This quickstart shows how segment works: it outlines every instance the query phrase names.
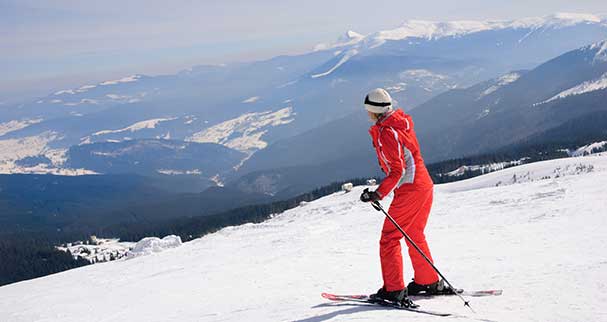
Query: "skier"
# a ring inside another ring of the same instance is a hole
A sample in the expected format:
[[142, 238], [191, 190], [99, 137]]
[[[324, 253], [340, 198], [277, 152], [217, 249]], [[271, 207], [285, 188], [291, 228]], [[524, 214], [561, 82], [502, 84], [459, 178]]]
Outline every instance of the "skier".
[[[382, 199], [394, 190], [394, 196], [388, 212], [420, 248], [428, 258], [432, 260], [429, 248], [425, 238], [424, 231], [432, 204], [433, 196], [433, 183], [423, 161], [411, 118], [400, 109], [394, 110], [392, 106], [392, 99], [386, 90], [379, 88], [369, 92], [364, 101], [365, 108], [374, 124], [369, 130], [381, 169], [387, 175], [375, 191], [364, 190], [360, 197], [362, 202], [374, 202]], [[391, 222], [386, 219], [383, 225], [380, 242], [380, 254], [382, 274], [384, 285], [372, 298], [401, 303], [405, 306], [414, 305], [407, 295], [424, 294], [432, 295], [450, 293], [450, 290], [438, 276], [429, 263], [407, 242], [409, 254], [414, 271], [414, 279], [405, 288], [403, 277], [403, 267], [400, 240], [404, 237]]]

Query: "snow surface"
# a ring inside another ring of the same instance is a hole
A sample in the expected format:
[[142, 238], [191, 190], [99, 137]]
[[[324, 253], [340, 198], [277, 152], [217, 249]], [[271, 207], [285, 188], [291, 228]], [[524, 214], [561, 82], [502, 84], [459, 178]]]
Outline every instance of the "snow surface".
[[13, 120], [8, 122], [0, 123], [0, 136], [25, 128], [33, 124], [35, 124], [39, 123], [43, 121], [43, 119], [30, 119], [28, 120], [21, 120], [23, 121]]
[[480, 96], [476, 99], [478, 100], [494, 92], [500, 88], [504, 86], [514, 82], [519, 79], [521, 75], [518, 73], [509, 73], [498, 78], [495, 84], [489, 87], [479, 95]]
[[103, 86], [121, 84], [119, 83], [127, 83], [134, 82], [138, 81], [141, 77], [141, 75], [132, 75], [116, 80], [112, 80], [103, 82], [99, 84], [99, 85]]
[[597, 142], [580, 147], [577, 149], [573, 151], [567, 151], [570, 156], [575, 157], [584, 156], [589, 155], [595, 153], [595, 151], [607, 148], [607, 141], [600, 141], [602, 142]]
[[161, 169], [158, 169], [157, 172], [161, 174], [168, 175], [201, 175], [202, 173], [199, 169], [185, 170], [162, 169]]
[[579, 95], [590, 92], [600, 90], [607, 89], [607, 73], [604, 73], [602, 76], [594, 80], [587, 81], [580, 84], [564, 91], [563, 91], [547, 100], [539, 103], [534, 104], [534, 106], [543, 104], [560, 99], [575, 95]]
[[599, 42], [594, 44], [589, 47], [590, 50], [596, 50], [594, 61], [599, 61], [603, 62], [607, 61], [607, 40], [605, 41]]
[[254, 103], [260, 99], [260, 97], [258, 96], [255, 96], [251, 97], [242, 101], [241, 103], [247, 104], [248, 103]]
[[478, 165], [471, 165], [469, 166], [465, 165], [442, 175], [449, 176], [461, 176], [465, 174], [470, 171], [480, 171], [484, 174], [485, 173], [489, 173], [494, 171], [501, 170], [507, 167], [523, 164], [522, 163], [527, 159], [525, 158], [519, 160], [513, 161], [501, 162], [493, 163]]
[[[353, 31], [349, 30], [345, 34], [338, 38], [336, 42], [332, 44], [319, 44], [315, 46], [314, 51], [326, 50], [331, 49], [352, 45], [356, 44], [365, 38], [365, 36]], [[340, 52], [338, 50], [338, 55]]]
[[182, 244], [181, 237], [173, 235], [169, 235], [161, 239], [157, 237], [148, 237], [144, 238], [135, 244], [135, 246], [127, 253], [127, 257], [130, 258], [149, 255], [153, 253], [158, 253], [164, 251], [164, 250], [181, 246]]
[[145, 129], [155, 129], [158, 124], [162, 122], [171, 121], [177, 119], [175, 116], [171, 118], [159, 118], [141, 121], [124, 128], [116, 130], [104, 130], [96, 132], [91, 135], [98, 136], [117, 133], [126, 132], [134, 132], [139, 131]]
[[[320, 297], [320, 292], [347, 293], [368, 293], [382, 285], [377, 246], [384, 216], [357, 200], [364, 186], [355, 187], [351, 193], [340, 192], [287, 211], [263, 223], [229, 227], [174, 248], [147, 256], [84, 267], [41, 278], [0, 287], [0, 320], [7, 322], [36, 321], [147, 321], [482, 321], [607, 321], [606, 301], [607, 239], [605, 233], [607, 201], [607, 154], [587, 157], [555, 160], [512, 168], [457, 183], [437, 186], [434, 205], [427, 227], [427, 237], [438, 267], [457, 286], [469, 289], [504, 288], [502, 297], [470, 298], [475, 314], [464, 307], [457, 297], [449, 297], [416, 301], [425, 308], [455, 313], [455, 318], [440, 318], [370, 306], [329, 303]], [[578, 163], [594, 170], [540, 180], [542, 176]], [[494, 186], [514, 174], [528, 174], [538, 180], [510, 185]], [[405, 277], [411, 278], [411, 269], [405, 252]]]
[[274, 112], [269, 111], [254, 113], [247, 113], [233, 119], [228, 120], [196, 133], [185, 140], [189, 141], [203, 143], [216, 143], [250, 154], [267, 146], [267, 142], [262, 140], [262, 136], [266, 133], [268, 128], [287, 124], [293, 121], [294, 114], [291, 107], [287, 107]]
[[418, 20], [408, 20], [399, 27], [395, 29], [383, 31], [370, 35], [370, 39], [366, 39], [371, 48], [379, 46], [388, 40], [401, 40], [409, 38], [438, 39], [438, 38], [460, 36], [473, 33], [490, 30], [496, 30], [512, 28], [515, 29], [526, 28], [534, 30], [545, 28], [562, 28], [585, 23], [603, 23], [607, 20], [595, 15], [568, 13], [557, 13], [557, 14], [541, 17], [525, 18], [516, 20], [488, 21], [456, 21], [442, 22]]
[[[45, 174], [68, 175], [75, 175], [96, 174], [96, 172], [80, 168], [78, 169], [66, 168], [62, 167], [66, 160], [67, 149], [54, 149], [48, 145], [54, 141], [61, 139], [60, 134], [52, 131], [47, 131], [37, 135], [10, 139], [0, 140], [0, 174]], [[26, 167], [17, 165], [17, 161], [29, 157], [36, 157], [39, 156], [44, 156], [50, 160], [52, 164], [40, 164], [30, 167]]]
[[325, 72], [312, 75], [311, 74], [311, 78], [317, 78], [326, 76], [330, 74], [353, 57], [358, 54], [358, 50], [354, 49], [351, 49], [342, 55], [341, 59], [331, 68]]
[[126, 256], [130, 249], [134, 247], [136, 243], [130, 242], [122, 242], [118, 239], [105, 239], [101, 238], [96, 240], [96, 244], [83, 244], [82, 242], [74, 243], [69, 243], [56, 248], [60, 250], [68, 252], [75, 258], [81, 258], [93, 263], [107, 262], [108, 261], [118, 259]]

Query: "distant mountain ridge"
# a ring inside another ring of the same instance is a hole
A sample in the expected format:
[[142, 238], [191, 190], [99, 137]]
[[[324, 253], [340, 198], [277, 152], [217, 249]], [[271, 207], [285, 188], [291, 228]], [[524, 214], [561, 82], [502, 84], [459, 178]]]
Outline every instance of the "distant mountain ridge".
[[[481, 21], [447, 22], [409, 21], [397, 28], [366, 35], [348, 32], [334, 44], [318, 46], [315, 51], [295, 56], [280, 56], [265, 61], [211, 66], [197, 66], [173, 75], [150, 76], [134, 75], [58, 91], [35, 101], [20, 105], [0, 108], [0, 173], [11, 173], [36, 171], [47, 173], [81, 174], [95, 172], [84, 162], [72, 162], [68, 151], [93, 144], [146, 140], [165, 140], [220, 144], [243, 153], [237, 165], [227, 172], [208, 174], [219, 182], [229, 181], [248, 172], [293, 165], [270, 160], [289, 160], [280, 155], [271, 155], [263, 151], [279, 151], [273, 146], [324, 127], [361, 110], [361, 99], [368, 90], [375, 87], [386, 87], [400, 107], [416, 111], [440, 94], [503, 76], [499, 81], [483, 90], [485, 97], [479, 101], [485, 102], [507, 84], [522, 76], [525, 72], [508, 73], [532, 69], [541, 63], [564, 52], [607, 38], [607, 24], [604, 16], [573, 14], [557, 14], [551, 16], [510, 21]], [[587, 79], [590, 83], [571, 84], [572, 92], [603, 86], [600, 79]], [[185, 168], [209, 172], [193, 160]], [[534, 103], [541, 103], [561, 94], [557, 92]], [[333, 162], [334, 156], [325, 160], [321, 154], [319, 163]], [[486, 108], [477, 111], [475, 106], [475, 113], [481, 116]], [[81, 168], [67, 168], [77, 163]], [[263, 158], [272, 162], [262, 164]], [[105, 169], [109, 174], [115, 170]]]
[[[426, 163], [498, 151], [503, 148], [514, 149], [517, 144], [549, 144], [558, 149], [558, 144], [568, 147], [575, 143], [581, 145], [607, 139], [605, 132], [595, 122], [607, 113], [607, 86], [603, 86], [604, 75], [607, 71], [607, 60], [603, 60], [607, 41], [601, 41], [566, 53], [550, 60], [531, 70], [514, 71], [467, 88], [454, 89], [433, 98], [409, 112], [412, 116]], [[338, 164], [358, 172], [360, 176], [375, 176], [378, 170], [367, 129], [371, 125], [362, 109], [341, 119], [294, 137], [282, 140], [255, 154], [241, 170], [247, 174], [232, 184], [239, 186], [254, 186], [257, 177], [266, 178], [265, 185], [269, 187], [286, 186], [283, 177], [275, 175], [284, 172], [281, 165], [289, 164], [295, 173], [314, 173], [320, 180], [327, 178], [339, 180], [339, 175], [326, 164]], [[306, 176], [300, 178], [294, 182], [314, 181]], [[559, 137], [551, 141], [549, 133], [559, 133]], [[317, 152], [310, 154], [311, 149]]]

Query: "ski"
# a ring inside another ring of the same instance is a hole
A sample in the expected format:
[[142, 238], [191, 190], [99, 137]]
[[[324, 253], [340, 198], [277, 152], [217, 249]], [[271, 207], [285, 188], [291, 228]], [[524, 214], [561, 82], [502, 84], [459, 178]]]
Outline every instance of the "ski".
[[379, 305], [384, 307], [388, 307], [396, 309], [425, 314], [436, 316], [440, 316], [444, 317], [451, 316], [452, 314], [421, 309], [419, 308], [414, 308], [404, 307], [396, 303], [385, 301], [375, 301], [370, 299], [368, 295], [338, 295], [326, 293], [322, 293], [321, 296], [326, 299], [333, 301], [345, 301], [363, 303], [374, 305]]
[[[474, 297], [497, 296], [501, 296], [504, 291], [500, 289], [488, 290], [483, 290], [467, 291], [460, 289], [458, 289], [457, 293], [463, 296]], [[415, 298], [430, 298], [444, 296], [452, 296], [457, 294], [449, 293], [443, 294], [419, 294], [409, 296]]]
[[[490, 290], [485, 290], [467, 291], [460, 289], [457, 293], [463, 296], [475, 297], [496, 296], [501, 296], [504, 291], [500, 289]], [[326, 293], [323, 293], [322, 297], [332, 300], [336, 301], [343, 300], [365, 300], [370, 297], [367, 295], [338, 295]], [[444, 296], [452, 296], [457, 294], [443, 294], [433, 295], [419, 294], [417, 295], [411, 295], [410, 298], [430, 298]]]

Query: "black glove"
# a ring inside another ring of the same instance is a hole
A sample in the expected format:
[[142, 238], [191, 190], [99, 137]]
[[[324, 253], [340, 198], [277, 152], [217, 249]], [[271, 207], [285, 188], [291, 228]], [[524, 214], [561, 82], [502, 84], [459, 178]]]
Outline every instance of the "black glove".
[[375, 191], [369, 191], [369, 189], [367, 187], [363, 192], [360, 197], [360, 200], [364, 202], [374, 202], [380, 200], [381, 198], [377, 192]]

